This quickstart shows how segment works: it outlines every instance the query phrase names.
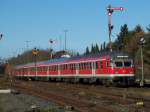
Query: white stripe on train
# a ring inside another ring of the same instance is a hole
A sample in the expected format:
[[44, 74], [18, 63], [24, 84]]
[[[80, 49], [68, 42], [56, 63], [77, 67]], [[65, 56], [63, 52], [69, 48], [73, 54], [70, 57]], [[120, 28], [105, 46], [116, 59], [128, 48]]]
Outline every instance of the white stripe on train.
[[16, 75], [16, 77], [73, 77], [84, 78], [84, 77], [88, 78], [92, 77], [90, 78], [97, 77], [123, 77], [121, 76], [127, 77], [131, 77], [135, 75], [136, 74], [95, 74], [97, 75], [93, 74], [89, 75], [90, 74], [79, 74], [81, 75], [77, 74], [79, 75], [74, 74], [76, 75], [69, 74], [65, 75], [67, 74], [64, 75], [62, 74], [60, 75]]

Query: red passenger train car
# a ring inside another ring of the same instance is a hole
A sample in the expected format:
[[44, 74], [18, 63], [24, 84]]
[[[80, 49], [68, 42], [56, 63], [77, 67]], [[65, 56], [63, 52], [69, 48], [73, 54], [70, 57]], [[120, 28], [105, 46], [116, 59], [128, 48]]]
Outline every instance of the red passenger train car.
[[133, 61], [126, 53], [122, 52], [118, 52], [112, 51], [114, 52], [104, 52], [99, 54], [93, 55], [84, 56], [66, 57], [55, 59], [53, 59], [46, 61], [34, 63], [30, 63], [16, 66], [15, 71], [15, 77], [19, 78], [38, 79], [44, 79], [60, 81], [70, 81], [79, 82], [77, 81], [93, 83], [94, 82], [99, 82], [107, 85], [108, 84], [121, 84], [130, 85], [134, 83], [135, 74], [134, 73], [135, 71]]

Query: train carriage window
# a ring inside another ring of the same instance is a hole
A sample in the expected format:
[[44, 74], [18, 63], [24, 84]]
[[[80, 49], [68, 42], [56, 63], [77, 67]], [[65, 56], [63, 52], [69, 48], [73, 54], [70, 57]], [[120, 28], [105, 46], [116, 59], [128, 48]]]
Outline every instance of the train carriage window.
[[79, 62], [79, 70], [81, 70], [81, 64]]
[[65, 65], [62, 65], [62, 70], [65, 70]]
[[42, 71], [45, 71], [45, 67], [42, 67]]
[[55, 71], [55, 66], [52, 66], [52, 71]]
[[32, 68], [29, 68], [29, 71], [32, 72]]
[[58, 69], [58, 66], [56, 64], [55, 66], [55, 71], [59, 70]]
[[76, 68], [76, 65], [74, 63], [73, 65], [73, 70], [77, 69]]
[[60, 66], [60, 70], [62, 71], [63, 70], [63, 66], [61, 64]]
[[62, 65], [62, 70], [65, 70], [65, 65]]
[[53, 66], [50, 66], [50, 71], [52, 71], [53, 70]]
[[51, 66], [51, 71], [53, 71], [53, 66]]
[[70, 70], [73, 70], [73, 64], [70, 64], [69, 67]]
[[34, 73], [36, 68], [34, 66], [32, 69]]
[[51, 71], [51, 66], [49, 66], [49, 71]]
[[65, 65], [64, 64], [62, 68], [63, 68], [64, 71], [65, 69]]
[[56, 71], [56, 65], [54, 65], [54, 70], [52, 71]]
[[62, 65], [60, 65], [60, 69], [62, 72], [63, 69]]
[[53, 65], [52, 67], [51, 65], [49, 70], [52, 71], [53, 71]]
[[25, 68], [25, 72], [28, 72], [28, 68]]
[[82, 63], [82, 70], [84, 70], [84, 63]]
[[74, 64], [73, 65], [74, 70], [76, 70], [77, 66], [78, 65]]
[[81, 62], [81, 70], [83, 70], [83, 64]]
[[68, 64], [68, 69], [71, 70], [72, 66], [71, 64]]
[[55, 71], [56, 67], [54, 65], [53, 67], [53, 71]]
[[87, 70], [87, 63], [84, 63], [84, 69]]
[[32, 68], [29, 68], [30, 73], [32, 70]]
[[86, 70], [90, 69], [89, 68], [88, 63], [86, 63]]
[[71, 68], [72, 66], [71, 70], [74, 70], [74, 64], [70, 64], [72, 65]]
[[47, 65], [46, 67], [45, 65], [45, 71], [49, 70], [48, 69]]
[[69, 64], [65, 64], [67, 65], [67, 70], [69, 70]]
[[56, 65], [56, 71], [58, 71], [58, 65]]
[[100, 62], [96, 61], [96, 69], [100, 68], [99, 67], [99, 63]]
[[79, 66], [79, 70], [82, 70], [82, 64], [80, 62]]
[[42, 71], [46, 71], [46, 67], [42, 67]]
[[51, 66], [51, 71], [53, 71], [53, 66]]
[[37, 71], [39, 72], [40, 71], [40, 67], [37, 67]]
[[86, 70], [90, 69], [89, 68], [88, 61], [86, 64]]
[[91, 62], [88, 62], [88, 69], [92, 69]]
[[34, 70], [33, 66], [30, 70], [31, 70], [32, 73]]
[[106, 61], [106, 67], [110, 67], [110, 61], [108, 61], [110, 60]]
[[72, 64], [72, 65], [73, 68], [71, 69], [75, 70], [75, 64]]
[[84, 63], [81, 63], [81, 67], [83, 71], [84, 68]]
[[82, 63], [82, 69], [85, 70], [85, 63]]
[[23, 72], [27, 71], [25, 70], [27, 69], [23, 68]]
[[74, 70], [74, 64], [72, 64], [72, 70]]
[[81, 70], [81, 64], [79, 62], [79, 70]]
[[42, 72], [42, 68], [40, 67], [38, 67], [40, 72]]
[[84, 71], [85, 67], [85, 63], [82, 63], [82, 68]]
[[68, 69], [67, 68], [66, 63], [64, 66], [64, 70]]
[[43, 71], [43, 67], [40, 67], [40, 71], [42, 72]]
[[26, 73], [27, 72], [27, 68], [24, 68], [24, 72]]
[[30, 73], [32, 70], [32, 68], [29, 68]]
[[86, 70], [87, 66], [86, 68], [86, 63], [83, 63], [83, 69]]
[[85, 66], [85, 70], [88, 70], [88, 63], [86, 61]]
[[68, 65], [67, 63], [67, 69], [69, 70], [71, 68], [69, 63]]

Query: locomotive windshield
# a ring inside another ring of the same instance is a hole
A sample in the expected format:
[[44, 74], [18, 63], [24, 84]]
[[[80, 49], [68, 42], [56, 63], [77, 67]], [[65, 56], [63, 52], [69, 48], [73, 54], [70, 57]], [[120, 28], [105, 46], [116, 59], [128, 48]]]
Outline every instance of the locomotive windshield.
[[126, 59], [128, 60], [124, 59], [121, 59], [117, 60], [118, 59], [114, 60], [113, 65], [115, 67], [132, 67], [132, 60]]
[[115, 61], [115, 66], [118, 67], [122, 67], [123, 65], [122, 61]]
[[131, 67], [132, 63], [131, 65], [131, 61], [124, 61], [124, 66], [127, 67]]

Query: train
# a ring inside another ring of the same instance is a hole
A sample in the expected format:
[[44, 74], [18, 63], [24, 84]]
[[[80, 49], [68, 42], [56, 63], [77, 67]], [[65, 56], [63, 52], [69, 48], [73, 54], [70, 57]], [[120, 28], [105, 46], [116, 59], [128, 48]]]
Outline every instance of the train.
[[133, 85], [135, 80], [135, 69], [133, 60], [127, 53], [119, 51], [113, 51], [111, 52], [104, 52], [96, 54], [91, 55], [75, 56], [71, 57], [67, 55], [68, 56], [63, 56], [60, 58], [52, 59], [45, 61], [36, 62], [19, 65], [16, 66], [14, 72], [14, 76], [19, 79], [26, 79], [37, 80], [44, 79], [50, 81], [65, 81], [76, 82], [93, 83], [97, 83], [107, 85]]

